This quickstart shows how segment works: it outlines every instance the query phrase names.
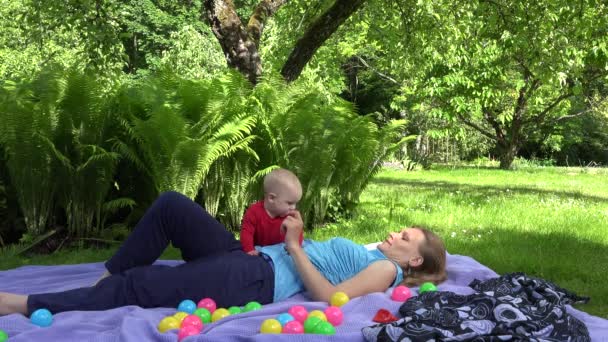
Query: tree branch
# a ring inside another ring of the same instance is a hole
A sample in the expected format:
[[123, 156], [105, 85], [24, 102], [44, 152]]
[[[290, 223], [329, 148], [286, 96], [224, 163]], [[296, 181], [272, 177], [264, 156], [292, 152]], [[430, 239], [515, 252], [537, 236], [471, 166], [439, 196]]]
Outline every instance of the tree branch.
[[588, 109], [583, 110], [573, 114], [565, 115], [555, 119], [554, 122], [558, 123], [557, 122], [573, 118], [581, 116], [593, 110], [592, 108], [588, 108]]
[[467, 119], [461, 114], [457, 114], [458, 118], [464, 123], [469, 126], [481, 133], [483, 135], [491, 139], [492, 140], [496, 141], [498, 140], [496, 136], [497, 135], [493, 135], [480, 126], [471, 121]]
[[259, 42], [266, 22], [268, 18], [272, 16], [280, 7], [289, 0], [263, 0], [257, 5], [252, 14], [250, 18], [247, 26], [247, 30], [255, 44], [259, 49]]
[[542, 123], [544, 120], [547, 113], [554, 108], [565, 99], [571, 96], [573, 96], [573, 95], [570, 91], [566, 93], [559, 96], [548, 106], [541, 112], [537, 115], [534, 117], [530, 117], [530, 122], [534, 122], [538, 124]]
[[361, 57], [357, 55], [355, 57], [357, 58], [362, 65], [371, 70], [382, 78], [393, 83], [394, 84], [400, 84], [400, 83], [391, 77], [387, 75], [382, 73], [375, 68], [371, 66]]
[[364, 4], [366, 0], [337, 0], [331, 7], [317, 19], [298, 41], [282, 68], [281, 73], [285, 80], [290, 82], [296, 79], [301, 73], [306, 64], [308, 63], [318, 48], [337, 30], [340, 25]]
[[499, 122], [493, 117], [487, 108], [483, 108], [482, 110], [484, 118], [492, 127], [495, 131], [494, 141], [495, 140], [500, 142], [504, 142], [505, 138], [505, 135], [501, 127]]

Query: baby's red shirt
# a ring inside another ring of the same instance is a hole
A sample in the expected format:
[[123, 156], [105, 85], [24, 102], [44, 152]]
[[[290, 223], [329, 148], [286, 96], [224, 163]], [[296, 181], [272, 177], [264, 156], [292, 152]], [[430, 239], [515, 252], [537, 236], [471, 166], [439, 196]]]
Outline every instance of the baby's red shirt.
[[[263, 246], [276, 244], [284, 242], [285, 234], [281, 233], [281, 225], [286, 216], [272, 218], [266, 211], [263, 200], [253, 203], [246, 211], [242, 220], [240, 240], [242, 248], [245, 252], [249, 252], [255, 249], [254, 245]], [[303, 233], [300, 234], [300, 245], [303, 241]]]

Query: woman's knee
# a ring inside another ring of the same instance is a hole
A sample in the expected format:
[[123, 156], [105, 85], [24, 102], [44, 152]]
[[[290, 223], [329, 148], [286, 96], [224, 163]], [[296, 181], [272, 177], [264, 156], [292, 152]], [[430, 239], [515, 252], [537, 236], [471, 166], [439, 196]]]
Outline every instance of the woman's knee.
[[191, 199], [181, 193], [180, 193], [176, 191], [168, 191], [161, 193], [158, 197], [156, 201], [164, 202], [168, 202], [172, 203], [178, 201], [182, 201], [186, 200], [187, 201], [191, 201]]
[[181, 193], [174, 191], [168, 191], [160, 194], [157, 198], [154, 204], [157, 208], [162, 208], [172, 210], [186, 207], [196, 203], [186, 196]]

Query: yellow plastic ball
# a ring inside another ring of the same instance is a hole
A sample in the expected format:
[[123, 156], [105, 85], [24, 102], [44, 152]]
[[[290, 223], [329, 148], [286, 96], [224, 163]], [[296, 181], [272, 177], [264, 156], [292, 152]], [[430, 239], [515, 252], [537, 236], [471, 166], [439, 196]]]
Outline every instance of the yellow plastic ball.
[[227, 309], [223, 308], [218, 308], [213, 312], [211, 320], [213, 322], [215, 322], [224, 318], [230, 315], [230, 313]]
[[160, 333], [164, 333], [169, 330], [175, 329], [179, 329], [180, 327], [180, 323], [178, 319], [172, 316], [169, 316], [164, 318], [159, 322], [158, 327], [157, 327]]
[[268, 319], [264, 320], [260, 327], [260, 332], [264, 334], [280, 334], [282, 331], [282, 327], [279, 321], [275, 319]]
[[333, 306], [340, 307], [345, 304], [349, 302], [349, 298], [347, 294], [343, 292], [336, 292], [331, 296], [330, 303]]
[[310, 312], [308, 316], [309, 318], [312, 317], [316, 317], [324, 321], [327, 321], [326, 315], [322, 311], [318, 310], [314, 310]]
[[188, 313], [184, 312], [178, 312], [174, 314], [173, 317], [179, 321], [180, 325], [184, 318], [188, 316]]

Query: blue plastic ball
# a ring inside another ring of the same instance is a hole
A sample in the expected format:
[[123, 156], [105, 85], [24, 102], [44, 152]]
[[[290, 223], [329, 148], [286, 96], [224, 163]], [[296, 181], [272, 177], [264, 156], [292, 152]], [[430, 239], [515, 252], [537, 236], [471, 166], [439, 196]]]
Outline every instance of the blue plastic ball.
[[185, 312], [189, 314], [193, 314], [197, 307], [195, 302], [191, 300], [187, 299], [188, 300], [183, 300], [178, 306], [177, 310], [180, 311]]
[[295, 320], [295, 319], [291, 314], [287, 313], [282, 313], [276, 317], [276, 320], [280, 322], [281, 326], [285, 326], [285, 324], [291, 321]]
[[49, 310], [42, 308], [43, 309], [38, 309], [33, 312], [30, 317], [31, 322], [35, 325], [42, 327], [47, 327], [51, 325], [53, 321], [53, 316]]

